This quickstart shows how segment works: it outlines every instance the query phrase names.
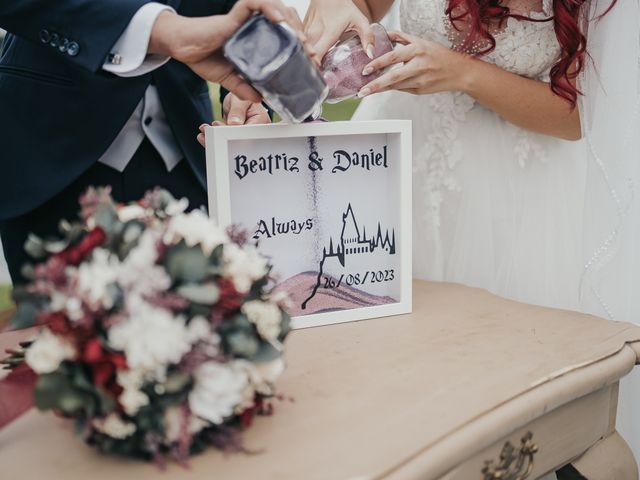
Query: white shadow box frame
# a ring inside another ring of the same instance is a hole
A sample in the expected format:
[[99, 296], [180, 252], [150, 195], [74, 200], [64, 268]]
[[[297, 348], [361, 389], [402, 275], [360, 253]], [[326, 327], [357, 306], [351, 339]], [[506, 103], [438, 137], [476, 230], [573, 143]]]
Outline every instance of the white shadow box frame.
[[412, 217], [411, 122], [404, 120], [379, 121], [321, 122], [296, 125], [277, 124], [235, 127], [208, 127], [205, 134], [210, 215], [223, 227], [239, 224], [258, 242], [258, 248], [272, 259], [275, 275], [283, 274], [276, 283], [291, 296], [293, 303], [292, 315], [294, 328], [308, 327], [410, 313], [412, 303], [411, 229]]

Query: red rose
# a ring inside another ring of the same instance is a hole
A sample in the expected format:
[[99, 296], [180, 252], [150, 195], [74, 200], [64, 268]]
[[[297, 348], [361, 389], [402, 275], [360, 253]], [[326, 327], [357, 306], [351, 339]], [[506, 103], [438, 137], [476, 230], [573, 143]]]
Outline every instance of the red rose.
[[213, 308], [215, 317], [224, 318], [230, 314], [236, 312], [241, 306], [244, 295], [237, 291], [232, 281], [225, 278], [218, 279], [218, 285], [220, 292], [220, 298]]
[[93, 338], [85, 343], [82, 353], [82, 361], [90, 367], [94, 384], [107, 390], [117, 396], [121, 393], [121, 389], [115, 382], [115, 375], [117, 370], [126, 368], [126, 360], [123, 354], [106, 351], [103, 347], [99, 339]]
[[69, 247], [56, 255], [55, 258], [62, 260], [64, 263], [74, 265], [79, 265], [95, 248], [104, 243], [106, 239], [106, 234], [101, 227], [97, 227], [87, 233], [78, 244]]

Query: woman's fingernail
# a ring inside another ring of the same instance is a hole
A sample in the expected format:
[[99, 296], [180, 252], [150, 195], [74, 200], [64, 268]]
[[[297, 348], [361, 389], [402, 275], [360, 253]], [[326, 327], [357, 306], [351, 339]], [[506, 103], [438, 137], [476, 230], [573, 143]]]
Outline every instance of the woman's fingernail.
[[242, 122], [240, 118], [241, 117], [235, 116], [231, 116], [229, 119], [228, 123], [233, 124], [241, 124]]
[[369, 44], [366, 49], [367, 56], [371, 59], [375, 58], [374, 57], [374, 50], [373, 45]]
[[372, 73], [373, 69], [373, 68], [368, 66], [363, 69], [362, 74], [363, 76], [367, 76]]
[[371, 94], [371, 92], [370, 88], [366, 87], [364, 87], [358, 92], [358, 96], [359, 98], [363, 98]]

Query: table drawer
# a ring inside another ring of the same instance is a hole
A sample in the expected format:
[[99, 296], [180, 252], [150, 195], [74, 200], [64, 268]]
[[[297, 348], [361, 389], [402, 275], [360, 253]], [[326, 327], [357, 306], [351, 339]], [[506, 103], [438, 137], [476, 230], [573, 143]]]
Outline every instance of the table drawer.
[[[485, 462], [492, 461], [494, 466], [499, 466], [503, 450], [508, 442], [514, 447], [511, 457], [513, 461], [504, 461], [503, 465], [511, 463], [510, 471], [526, 472], [532, 455], [533, 465], [531, 473], [526, 479], [536, 479], [566, 463], [568, 459], [572, 459], [580, 455], [596, 442], [614, 431], [618, 387], [617, 383], [570, 402], [552, 411], [526, 425], [467, 460], [444, 476], [440, 480], [485, 480], [483, 472]], [[529, 445], [535, 445], [537, 451], [529, 455], [520, 452], [523, 439], [530, 436]], [[521, 468], [515, 467], [520, 457]], [[493, 480], [489, 475], [486, 480]], [[507, 476], [499, 478], [511, 478]]]

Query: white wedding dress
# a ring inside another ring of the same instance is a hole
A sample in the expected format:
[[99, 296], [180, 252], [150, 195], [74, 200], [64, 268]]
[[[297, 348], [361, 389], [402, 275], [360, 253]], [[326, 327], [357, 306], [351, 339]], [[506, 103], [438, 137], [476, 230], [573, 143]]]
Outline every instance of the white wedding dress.
[[[399, 92], [387, 92], [365, 99], [354, 116], [355, 120], [407, 118], [413, 121], [414, 224], [413, 263], [415, 277], [431, 280], [456, 282], [484, 288], [503, 296], [530, 303], [576, 309], [579, 301], [578, 284], [582, 265], [580, 243], [585, 165], [575, 153], [577, 144], [528, 132], [507, 122], [466, 95], [458, 92], [416, 96]], [[536, 79], [546, 79], [560, 52], [552, 22], [534, 22], [509, 19], [501, 31], [495, 33], [496, 48], [482, 59], [507, 70]], [[451, 26], [445, 12], [446, 0], [403, 0], [399, 8], [402, 31], [455, 48], [462, 38]], [[538, 0], [538, 8], [524, 13], [536, 19], [548, 18], [551, 14], [552, 0]]]

